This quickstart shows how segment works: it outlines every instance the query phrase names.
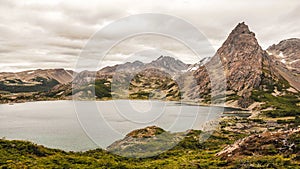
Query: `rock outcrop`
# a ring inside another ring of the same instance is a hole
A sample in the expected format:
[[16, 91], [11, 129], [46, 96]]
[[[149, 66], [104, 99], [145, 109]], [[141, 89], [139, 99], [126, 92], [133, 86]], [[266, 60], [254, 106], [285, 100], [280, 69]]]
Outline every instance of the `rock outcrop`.
[[107, 148], [108, 151], [122, 156], [129, 157], [143, 158], [146, 157], [154, 156], [164, 152], [172, 148], [178, 144], [180, 140], [184, 138], [184, 134], [175, 133], [173, 134], [166, 131], [158, 127], [154, 126], [150, 126], [142, 129], [140, 129], [134, 130], [126, 135], [123, 139], [116, 141], [109, 146]]
[[232, 159], [241, 158], [244, 156], [265, 155], [272, 155], [280, 153], [282, 154], [283, 153], [287, 154], [292, 153], [299, 153], [299, 143], [292, 138], [296, 136], [299, 137], [300, 131], [299, 129], [290, 129], [290, 130], [283, 131], [285, 130], [280, 130], [275, 132], [271, 132], [269, 131], [259, 134], [255, 134], [244, 138], [237, 141], [233, 144], [226, 147], [223, 150], [216, 154], [216, 155], [228, 160]]

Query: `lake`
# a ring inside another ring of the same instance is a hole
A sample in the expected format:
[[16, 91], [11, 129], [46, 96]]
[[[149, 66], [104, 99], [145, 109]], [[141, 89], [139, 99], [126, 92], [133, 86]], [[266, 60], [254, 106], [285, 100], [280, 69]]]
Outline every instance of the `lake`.
[[112, 100], [110, 101], [48, 101], [20, 103], [12, 105], [6, 104], [0, 105], [0, 137], [4, 137], [8, 139], [26, 140], [49, 147], [62, 149], [68, 151], [81, 151], [99, 148], [105, 148], [116, 140], [121, 139], [132, 130], [148, 126], [155, 125], [172, 132], [185, 131], [189, 129], [202, 129], [202, 125], [207, 121], [219, 118], [224, 109], [220, 107], [195, 106], [183, 104], [176, 102], [171, 102], [148, 100]]

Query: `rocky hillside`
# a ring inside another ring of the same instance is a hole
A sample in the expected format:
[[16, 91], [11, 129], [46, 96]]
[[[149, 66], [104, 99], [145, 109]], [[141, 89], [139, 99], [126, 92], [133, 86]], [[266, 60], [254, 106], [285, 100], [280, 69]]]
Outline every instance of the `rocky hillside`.
[[194, 64], [189, 65], [187, 71], [192, 71], [196, 70], [200, 67], [205, 65], [206, 63], [210, 61], [211, 57], [206, 57], [202, 59], [198, 62]]
[[149, 99], [170, 100], [180, 100], [181, 95], [180, 92], [179, 87], [175, 80], [171, 77], [171, 75], [165, 72], [158, 69], [152, 68], [148, 68], [144, 70], [135, 75], [131, 80], [129, 86], [129, 94], [130, 98], [135, 99]]
[[289, 69], [294, 69], [298, 71], [299, 73], [300, 69], [300, 39], [296, 38], [290, 38], [292, 39], [288, 39], [280, 41], [278, 44], [274, 44], [267, 49], [268, 54], [271, 55], [275, 56], [278, 60], [279, 58], [282, 63], [286, 64]]
[[[66, 86], [70, 86], [73, 79], [74, 72], [70, 70], [58, 69], [37, 69], [39, 70], [26, 71], [14, 73], [6, 72], [0, 73], [0, 101], [5, 103], [8, 102], [20, 102], [34, 100], [40, 100], [47, 99], [43, 96], [46, 96], [48, 92], [49, 94], [48, 100], [53, 96], [54, 97], [66, 96], [66, 93], [70, 93], [66, 90], [71, 90]], [[58, 92], [52, 92], [56, 90]]]
[[[128, 98], [133, 99], [146, 99], [175, 100], [180, 100], [180, 94], [179, 87], [175, 79], [183, 73], [181, 72], [186, 72], [189, 66], [181, 61], [168, 56], [160, 56], [159, 58], [149, 63], [143, 63], [139, 61], [132, 62], [128, 62], [121, 64], [106, 67], [96, 72], [84, 71], [78, 74], [75, 78], [73, 82], [76, 91], [80, 90], [83, 91], [79, 96], [87, 96], [86, 92], [87, 93], [95, 93], [98, 98], [102, 98], [97, 96], [96, 92], [91, 89], [86, 90], [88, 85], [95, 85], [93, 80], [106, 82], [107, 85], [101, 85], [105, 88], [111, 88], [111, 93], [112, 97], [120, 99], [120, 98], [124, 99]], [[87, 95], [92, 98], [94, 96]]]
[[70, 70], [58, 69], [47, 69], [43, 70], [39, 69], [38, 70], [26, 71], [21, 72], [13, 73], [6, 72], [0, 73], [0, 90], [3, 92], [15, 93], [28, 92], [43, 92], [51, 90], [54, 86], [59, 85], [64, 85], [69, 83], [72, 82], [74, 72]]
[[289, 81], [289, 83], [299, 91], [300, 91], [300, 39], [294, 38], [290, 39], [284, 40], [276, 44], [275, 44], [271, 46], [267, 49], [267, 51], [276, 66], [277, 71]]
[[19, 81], [19, 83], [28, 83], [36, 81], [35, 79], [38, 77], [46, 79], [53, 79], [57, 81], [58, 83], [62, 84], [66, 84], [72, 81], [74, 72], [70, 70], [58, 69], [39, 69], [35, 70], [32, 70], [14, 73], [10, 72], [4, 72], [0, 73], [0, 77], [1, 81], [5, 81], [8, 83], [12, 84], [13, 81]]

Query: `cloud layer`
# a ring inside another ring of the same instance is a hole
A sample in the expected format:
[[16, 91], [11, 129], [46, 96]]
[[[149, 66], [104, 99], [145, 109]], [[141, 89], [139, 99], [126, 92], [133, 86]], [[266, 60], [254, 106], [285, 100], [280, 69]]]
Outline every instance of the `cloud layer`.
[[[200, 0], [149, 1], [131, 0], [124, 1], [120, 0], [107, 1], [51, 0], [47, 1], [33, 0], [20, 1], [18, 0], [2, 0], [0, 3], [0, 71], [17, 71], [40, 68], [61, 68], [73, 69], [76, 64], [78, 56], [85, 45], [93, 34], [106, 25], [113, 22], [117, 19], [135, 14], [146, 13], [159, 13], [173, 15], [185, 20], [193, 25], [204, 34], [214, 47], [216, 49], [220, 46], [230, 32], [237, 23], [244, 21], [248, 24], [251, 30], [255, 32], [260, 44], [265, 48], [272, 44], [277, 43], [281, 40], [293, 37], [300, 37], [300, 2], [297, 0], [256, 0], [252, 1], [226, 0], [221, 1], [217, 0], [208, 1]], [[115, 64], [130, 60], [139, 55], [147, 55], [147, 51], [156, 55], [160, 49], [164, 53], [169, 53], [188, 63], [198, 62], [198, 58], [194, 56], [186, 47], [176, 40], [164, 37], [146, 35], [146, 36], [135, 37], [126, 40], [118, 46], [114, 47], [102, 61], [102, 66]], [[98, 39], [99, 44], [104, 43], [112, 39], [115, 35], [108, 35]], [[157, 27], [167, 26], [167, 23], [159, 23]], [[142, 21], [137, 23], [147, 25], [147, 21]], [[155, 48], [156, 52], [152, 52]]]

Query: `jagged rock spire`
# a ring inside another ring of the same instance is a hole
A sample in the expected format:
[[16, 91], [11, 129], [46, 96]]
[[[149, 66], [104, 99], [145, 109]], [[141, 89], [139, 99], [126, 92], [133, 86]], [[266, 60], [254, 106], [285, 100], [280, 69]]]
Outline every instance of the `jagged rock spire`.
[[240, 23], [233, 29], [231, 34], [234, 34], [232, 33], [237, 34], [253, 34], [255, 37], [255, 34], [249, 30], [248, 24], [247, 26], [245, 23], [246, 22], [242, 22]]
[[[231, 32], [228, 37], [208, 64], [209, 65], [214, 65], [218, 57], [219, 57], [222, 63], [225, 73], [226, 80], [227, 84], [227, 90], [235, 93], [243, 98], [248, 99], [251, 94], [251, 91], [256, 88], [261, 84], [263, 63], [264, 59], [267, 55], [265, 51], [259, 45], [254, 33], [250, 31], [248, 26], [243, 22], [237, 25]], [[210, 91], [211, 87], [208, 82], [209, 80], [209, 76], [207, 71], [205, 71], [205, 67], [200, 67], [195, 73], [196, 78], [199, 78], [198, 83], [200, 94], [204, 91]], [[243, 100], [240, 102], [244, 104], [239, 106], [245, 107], [249, 106], [248, 102]]]
[[250, 90], [255, 87], [256, 87], [260, 84], [261, 78], [260, 78], [262, 71], [262, 64], [264, 55], [266, 55], [265, 51], [259, 45], [254, 33], [250, 31], [248, 26], [243, 22], [237, 25], [231, 32], [228, 37], [223, 44], [218, 50], [216, 55], [217, 55], [221, 58], [226, 74], [228, 88], [231, 90], [236, 91], [241, 95], [246, 91]]

